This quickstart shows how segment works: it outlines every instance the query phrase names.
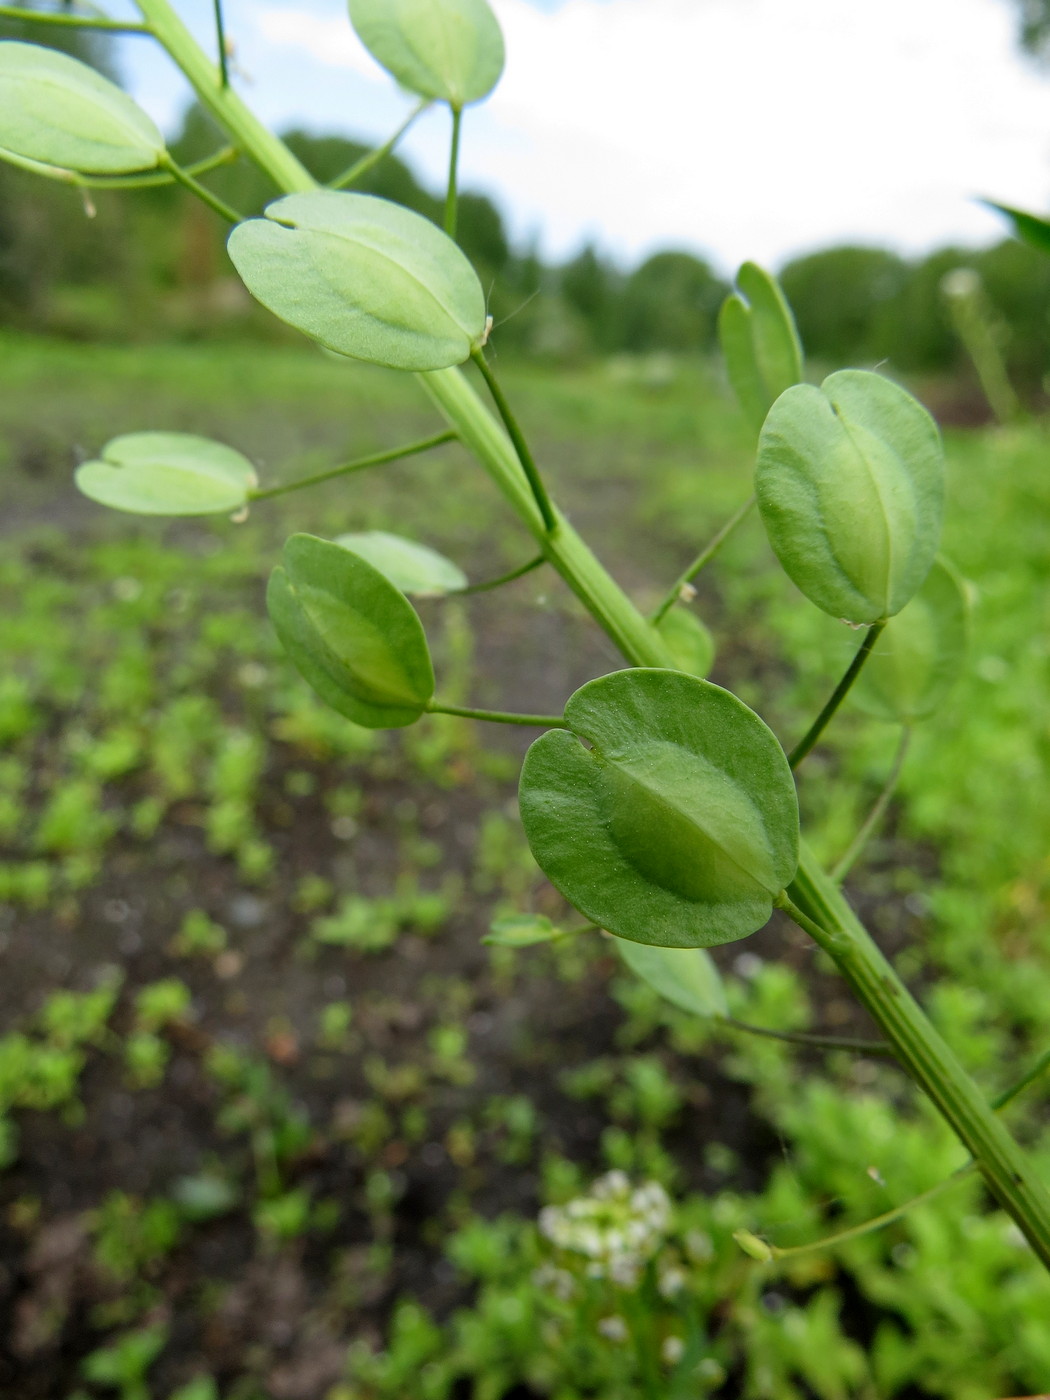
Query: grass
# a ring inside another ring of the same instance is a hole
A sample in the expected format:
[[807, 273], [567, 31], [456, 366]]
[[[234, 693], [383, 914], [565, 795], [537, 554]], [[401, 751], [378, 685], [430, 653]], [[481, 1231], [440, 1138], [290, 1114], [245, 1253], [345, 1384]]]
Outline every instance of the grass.
[[[433, 431], [434, 417], [412, 383], [292, 348], [82, 348], [4, 335], [1, 437], [0, 926], [9, 971], [0, 992], [0, 1219], [14, 1267], [4, 1288], [0, 1381], [35, 1396], [133, 1394], [360, 1400], [498, 1400], [508, 1393], [629, 1400], [652, 1393], [645, 1356], [658, 1355], [660, 1394], [833, 1400], [1024, 1393], [1046, 1385], [1050, 1288], [972, 1178], [883, 1231], [765, 1272], [732, 1243], [742, 1227], [789, 1247], [856, 1223], [930, 1187], [961, 1163], [959, 1148], [891, 1066], [712, 1031], [631, 979], [595, 935], [520, 951], [480, 944], [493, 916], [524, 911], [564, 917], [523, 844], [512, 793], [523, 738], [436, 716], [394, 737], [357, 731], [316, 703], [280, 656], [262, 612], [262, 584], [286, 532], [393, 528], [444, 550], [477, 581], [525, 562], [531, 545], [457, 448], [256, 507], [247, 523], [155, 523], [105, 514], [71, 490], [70, 466], [116, 433], [151, 427], [209, 432], [248, 452], [268, 485]], [[941, 714], [918, 735], [889, 818], [849, 881], [866, 916], [990, 1096], [1045, 1047], [1050, 867], [1045, 429], [1035, 424], [949, 437], [950, 509], [945, 547], [977, 589], [971, 666]], [[504, 379], [556, 494], [643, 606], [652, 606], [686, 561], [748, 494], [749, 440], [711, 370], [697, 363], [656, 384], [626, 365], [555, 372], [506, 366]], [[700, 579], [697, 605], [719, 644], [713, 678], [738, 690], [790, 745], [841, 673], [856, 639], [804, 603], [777, 571], [753, 517]], [[542, 569], [497, 593], [422, 607], [448, 700], [545, 712], [617, 660], [559, 582]], [[608, 1168], [663, 1184], [677, 1207], [639, 1283], [646, 1309], [545, 1238], [538, 1209], [578, 1197]], [[866, 1033], [838, 985], [801, 939], [777, 925], [719, 953], [735, 1016], [767, 1026]], [[845, 848], [892, 759], [895, 733], [848, 707], [803, 770], [802, 801], [818, 847], [831, 859]], [[1038, 1085], [1011, 1118], [1050, 1166]], [[57, 1275], [33, 1271], [62, 1242], [72, 1264]]]

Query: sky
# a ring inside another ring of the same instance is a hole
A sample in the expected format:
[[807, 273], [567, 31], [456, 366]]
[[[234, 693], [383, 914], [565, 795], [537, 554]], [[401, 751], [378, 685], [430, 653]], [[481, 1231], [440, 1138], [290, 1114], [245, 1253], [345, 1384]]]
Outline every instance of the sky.
[[[749, 257], [773, 267], [800, 253], [848, 241], [884, 245], [913, 255], [950, 242], [981, 246], [1003, 237], [1003, 223], [974, 201], [978, 194], [1037, 210], [1050, 209], [1050, 78], [1017, 53], [1015, 7], [1006, 0], [492, 0], [508, 44], [506, 71], [493, 96], [466, 113], [461, 166], [463, 183], [495, 198], [518, 245], [535, 241], [546, 259], [567, 259], [589, 241], [627, 267], [661, 247], [689, 248], [727, 272]], [[274, 123], [383, 141], [413, 106], [355, 39], [343, 0], [226, 0], [227, 28], [236, 45], [236, 85], [262, 118]], [[186, 98], [182, 79], [146, 40], [124, 39], [121, 65], [132, 92], [166, 129], [174, 129]], [[433, 110], [417, 124], [400, 150], [423, 179], [437, 189], [447, 168], [448, 110]], [[204, 42], [212, 43], [210, 0], [175, 0]]]

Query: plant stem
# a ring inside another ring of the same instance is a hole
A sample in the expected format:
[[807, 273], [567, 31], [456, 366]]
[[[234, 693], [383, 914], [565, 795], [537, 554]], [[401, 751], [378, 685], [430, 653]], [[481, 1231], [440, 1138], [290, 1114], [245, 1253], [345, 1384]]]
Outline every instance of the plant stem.
[[165, 168], [169, 171], [176, 181], [184, 186], [221, 217], [232, 224], [237, 224], [243, 221], [244, 217], [201, 184], [186, 170], [179, 166], [169, 155], [165, 154], [162, 161]]
[[222, 87], [221, 73], [201, 49], [168, 0], [135, 0], [148, 27], [186, 77], [203, 105], [233, 139], [233, 143], [251, 157], [284, 193], [303, 192], [317, 188], [317, 182], [283, 142], [259, 121], [231, 87]]
[[[72, 174], [71, 182], [83, 187], [94, 189], [134, 189], [166, 186], [176, 182], [176, 177], [166, 172], [140, 176], [86, 177]], [[185, 167], [185, 173], [192, 177], [208, 173], [235, 160], [239, 153], [235, 147], [229, 145], [213, 155]]]
[[86, 28], [115, 33], [150, 35], [152, 31], [149, 25], [93, 16], [82, 16], [67, 12], [58, 13], [42, 11], [28, 10], [22, 6], [0, 5], [0, 18], [23, 20], [31, 23], [48, 24], [67, 27]]
[[514, 569], [496, 578], [470, 585], [455, 591], [457, 596], [463, 596], [492, 590], [522, 577], [533, 571], [547, 562], [546, 557], [541, 554], [530, 560], [525, 564]]
[[884, 1058], [895, 1058], [894, 1048], [885, 1041], [876, 1041], [803, 1032], [780, 1031], [758, 1026], [729, 1017], [723, 1017], [721, 1023], [733, 1029], [755, 1035], [826, 1050], [840, 1050]]
[[991, 1108], [855, 916], [840, 893], [807, 853], [794, 882], [776, 903], [833, 958], [845, 979], [894, 1047], [898, 1060], [925, 1092], [971, 1152], [993, 1195], [1018, 1223], [1040, 1261], [1050, 1269], [1050, 1196], [1037, 1172]]
[[452, 129], [447, 193], [445, 206], [444, 225], [446, 234], [452, 239], [456, 239], [458, 208], [458, 196], [457, 181], [462, 119], [462, 108], [451, 107]]
[[909, 747], [912, 734], [911, 724], [902, 725], [901, 734], [891, 769], [870, 811], [858, 830], [852, 842], [829, 873], [832, 880], [840, 884], [847, 875], [883, 816], [897, 785]]
[[483, 721], [531, 727], [554, 728], [567, 728], [564, 718], [560, 716], [549, 716], [522, 714], [441, 704], [432, 700], [426, 709], [430, 712]]
[[506, 398], [482, 350], [475, 348], [470, 356], [480, 370], [513, 444], [522, 468], [526, 476], [547, 531], [553, 533], [557, 526], [554, 510], [539, 472], [523, 434]]
[[229, 85], [229, 78], [227, 48], [224, 19], [222, 5], [222, 0], [213, 0], [213, 4], [221, 83], [222, 89], [227, 89]]
[[[952, 1175], [928, 1190], [909, 1199], [897, 1207], [857, 1225], [810, 1243], [784, 1249], [764, 1241], [775, 1260], [807, 1254], [873, 1232], [901, 1218], [914, 1207], [933, 1199], [975, 1171], [977, 1163], [971, 1159], [956, 1170]], [[1050, 1068], [1050, 1051], [1047, 1051], [1026, 1074], [993, 1100], [991, 1107], [998, 1112]]]
[[[1013, 1218], [1042, 1262], [1050, 1269], [1050, 1197], [1028, 1161], [900, 981], [836, 887], [804, 844], [797, 874], [789, 892], [799, 910], [818, 925], [830, 921], [833, 930], [822, 944], [881, 1028], [901, 1059], [975, 1158], [994, 1196]], [[638, 611], [568, 522], [558, 515], [556, 530], [550, 531], [512, 444], [458, 369], [420, 374], [419, 380], [462, 441], [473, 452], [563, 578], [631, 665], [672, 668], [674, 663], [661, 637]], [[151, 29], [190, 82], [201, 101], [244, 151], [287, 193], [317, 188], [317, 182], [278, 138], [256, 118], [232, 89], [221, 89], [216, 72], [166, 0], [136, 0]]]
[[665, 597], [651, 615], [651, 621], [654, 625], [658, 624], [670, 609], [681, 599], [683, 591], [717, 553], [725, 541], [750, 512], [757, 499], [753, 494], [725, 523], [685, 570], [680, 575]]
[[431, 99], [424, 99], [412, 112], [386, 143], [365, 155], [353, 164], [342, 174], [327, 185], [329, 189], [340, 190], [352, 185], [391, 153], [405, 134], [420, 116], [433, 105]]
[[847, 670], [827, 702], [803, 738], [789, 754], [789, 766], [795, 770], [812, 749], [845, 698], [868, 658], [885, 625], [885, 622], [877, 622], [868, 627], [863, 641]]
[[249, 499], [255, 501], [270, 499], [312, 486], [371, 467], [419, 454], [455, 440], [457, 435], [454, 431], [448, 430], [411, 444], [357, 459], [306, 478], [274, 487], [250, 492]]

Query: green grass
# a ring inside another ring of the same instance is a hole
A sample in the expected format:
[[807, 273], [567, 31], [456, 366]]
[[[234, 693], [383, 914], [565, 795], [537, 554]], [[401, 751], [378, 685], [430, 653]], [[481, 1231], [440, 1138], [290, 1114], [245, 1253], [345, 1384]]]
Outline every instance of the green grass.
[[[868, 1400], [906, 1394], [972, 1400], [1046, 1387], [1050, 1287], [972, 1178], [883, 1231], [766, 1273], [731, 1241], [741, 1227], [793, 1246], [861, 1221], [937, 1183], [963, 1160], [958, 1146], [892, 1067], [720, 1034], [660, 1001], [584, 938], [525, 952], [478, 946], [491, 915], [530, 908], [560, 917], [525, 849], [512, 805], [516, 755], [459, 720], [433, 718], [395, 738], [354, 729], [316, 703], [282, 658], [263, 615], [262, 584], [289, 530], [396, 529], [445, 550], [477, 580], [525, 561], [532, 549], [489, 484], [456, 448], [257, 507], [246, 524], [144, 521], [107, 514], [74, 495], [71, 466], [114, 434], [151, 427], [213, 433], [250, 454], [268, 485], [434, 430], [434, 415], [413, 383], [301, 350], [199, 347], [81, 348], [4, 335], [0, 439], [0, 655], [0, 920], [16, 954], [0, 1046], [4, 1217], [27, 1243], [49, 1219], [47, 1183], [26, 1186], [40, 1113], [62, 1134], [100, 1112], [106, 1075], [160, 1124], [179, 1095], [171, 1064], [188, 1054], [208, 1122], [197, 1160], [144, 1193], [116, 1180], [96, 1195], [85, 1229], [113, 1278], [82, 1333], [58, 1313], [53, 1379], [96, 1396], [139, 1368], [162, 1400], [196, 1378], [207, 1318], [245, 1269], [179, 1293], [180, 1268], [207, 1231], [238, 1230], [258, 1260], [309, 1258], [318, 1317], [347, 1343], [370, 1307], [386, 1319], [382, 1339], [356, 1341], [326, 1400], [450, 1399], [462, 1377], [486, 1400], [522, 1384], [559, 1399], [644, 1400], [644, 1375], [608, 1317], [635, 1327], [627, 1297], [552, 1250], [508, 1184], [561, 1204], [609, 1166], [662, 1182], [679, 1208], [643, 1283], [667, 1394]], [[1047, 431], [1032, 423], [1008, 430], [948, 435], [950, 490], [945, 549], [977, 588], [970, 670], [913, 747], [896, 804], [849, 882], [866, 915], [989, 1096], [1045, 1047], [1050, 985], [1050, 689]], [[648, 607], [748, 492], [749, 437], [709, 367], [687, 363], [659, 387], [601, 366], [557, 373], [507, 366], [505, 382], [559, 499], [640, 602]], [[719, 643], [715, 672], [793, 742], [842, 671], [857, 638], [807, 605], [778, 571], [752, 517], [701, 579], [697, 604]], [[619, 665], [559, 582], [541, 570], [498, 594], [423, 608], [446, 696], [458, 702], [542, 708], [591, 672]], [[852, 1025], [844, 994], [800, 941], [772, 931], [721, 955], [735, 1015], [772, 1027]], [[803, 771], [802, 800], [817, 846], [830, 860], [846, 846], [891, 761], [896, 735], [848, 706]], [[405, 1181], [435, 1142], [459, 1175], [434, 1208], [421, 1247], [447, 1258], [457, 1286], [433, 1316], [398, 1273]], [[141, 963], [103, 942], [98, 910], [151, 883], [162, 891]], [[237, 1396], [267, 1396], [266, 1370], [248, 1346], [222, 1374]], [[1050, 1167], [1041, 1085], [1010, 1116]], [[67, 939], [90, 964], [52, 975], [38, 951]], [[227, 913], [255, 899], [285, 932], [236, 926]], [[498, 1055], [468, 1027], [511, 1015]], [[593, 1116], [594, 1142], [574, 1154], [565, 1125]], [[184, 1348], [154, 1318], [174, 1306]], [[733, 1130], [746, 1092], [753, 1128]]]

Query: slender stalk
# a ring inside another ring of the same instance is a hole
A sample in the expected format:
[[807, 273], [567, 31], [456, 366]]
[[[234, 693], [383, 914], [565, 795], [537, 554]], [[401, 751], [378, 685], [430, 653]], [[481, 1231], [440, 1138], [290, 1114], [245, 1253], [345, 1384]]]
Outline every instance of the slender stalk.
[[270, 488], [249, 492], [249, 500], [254, 501], [270, 499], [320, 484], [324, 482], [368, 468], [422, 453], [455, 440], [457, 435], [454, 431], [448, 430], [411, 444], [357, 459], [300, 480]]
[[446, 197], [444, 221], [445, 231], [450, 238], [455, 239], [457, 231], [458, 203], [458, 167], [462, 120], [462, 109], [454, 106], [451, 110], [452, 120], [452, 130], [447, 193]]
[[222, 6], [222, 0], [213, 0], [213, 5], [221, 85], [224, 90], [229, 87], [228, 57], [224, 18]]
[[94, 16], [83, 16], [66, 11], [54, 12], [27, 10], [22, 6], [0, 5], [0, 18], [20, 20], [36, 24], [47, 24], [65, 27], [85, 28], [114, 33], [150, 35], [152, 31], [149, 25]]
[[895, 1049], [898, 1060], [927, 1095], [969, 1149], [995, 1198], [1014, 1218], [1044, 1266], [1050, 1268], [1050, 1196], [1043, 1181], [896, 974], [828, 877], [813, 862], [808, 854], [794, 882], [776, 903], [833, 958], [844, 977]]
[[753, 494], [725, 523], [684, 571], [680, 575], [651, 616], [652, 623], [656, 626], [682, 596], [683, 591], [713, 558], [738, 525], [747, 517], [755, 503], [756, 498]]
[[[886, 1035], [898, 1055], [976, 1159], [993, 1195], [1015, 1220], [1041, 1261], [1050, 1269], [1050, 1197], [1028, 1161], [904, 987], [848, 904], [807, 848], [802, 848], [798, 873], [788, 892], [798, 908], [820, 931], [822, 944]], [[547, 557], [632, 666], [673, 667], [673, 661], [660, 635], [643, 617], [564, 518], [556, 514], [557, 529], [551, 532], [512, 444], [458, 369], [450, 369], [419, 375], [420, 382], [465, 445], [469, 447], [538, 542]], [[281, 189], [288, 193], [316, 188], [317, 182], [278, 138], [257, 120], [232, 89], [222, 89], [216, 72], [166, 0], [136, 0], [152, 31], [187, 77], [205, 107]]]
[[567, 728], [564, 718], [560, 716], [549, 716], [522, 714], [442, 704], [432, 700], [426, 709], [430, 712], [483, 721], [531, 727], [554, 728]]
[[832, 880], [839, 884], [843, 881], [881, 820], [896, 788], [910, 744], [912, 729], [910, 724], [904, 724], [902, 728], [900, 737], [891, 769], [870, 811], [858, 830], [852, 842], [829, 873]]
[[826, 1050], [841, 1050], [882, 1058], [896, 1058], [893, 1048], [887, 1041], [876, 1041], [803, 1032], [780, 1031], [758, 1026], [729, 1017], [723, 1017], [720, 1022], [732, 1029], [759, 1036]]
[[232, 224], [237, 224], [243, 221], [244, 216], [233, 209], [194, 178], [189, 172], [178, 165], [169, 155], [165, 154], [163, 164], [177, 182], [184, 186], [221, 217]]
[[885, 625], [883, 621], [869, 626], [862, 643], [850, 665], [829, 699], [803, 738], [789, 754], [789, 764], [794, 771], [815, 745], [829, 722], [845, 698], [868, 658]]
[[468, 595], [493, 590], [505, 584], [516, 580], [533, 571], [547, 562], [546, 557], [541, 554], [530, 560], [525, 564], [514, 569], [496, 578], [470, 585], [456, 591], [458, 596]]
[[344, 189], [352, 185], [389, 155], [418, 118], [433, 105], [432, 99], [424, 99], [412, 112], [387, 142], [361, 158], [334, 180], [329, 182], [328, 187], [333, 190]]
[[[972, 1159], [960, 1167], [947, 1178], [926, 1191], [910, 1198], [899, 1206], [866, 1221], [815, 1241], [795, 1247], [781, 1248], [763, 1240], [773, 1260], [777, 1261], [817, 1251], [875, 1231], [903, 1217], [914, 1207], [932, 1200], [974, 1172], [978, 1164]], [[991, 1106], [996, 1111], [1001, 1110], [1050, 1068], [1050, 1051], [1047, 1051], [1023, 1077], [1010, 1086], [992, 1101]]]
[[[134, 189], [167, 186], [177, 182], [174, 174], [160, 173], [138, 176], [84, 177], [68, 171], [70, 182], [84, 188], [97, 189]], [[235, 147], [228, 146], [213, 155], [184, 168], [187, 175], [194, 177], [208, 173], [235, 160], [239, 153]]]
[[135, 0], [148, 27], [186, 77], [202, 104], [230, 135], [235, 145], [246, 153], [286, 193], [308, 191], [317, 187], [317, 183], [286, 145], [257, 118], [232, 88], [222, 86], [220, 70], [204, 53], [179, 17], [169, 0]]
[[536, 464], [519, 425], [496, 377], [481, 349], [475, 349], [470, 356], [480, 370], [513, 444], [519, 461], [526, 476], [547, 531], [554, 532], [557, 526], [554, 510]]

